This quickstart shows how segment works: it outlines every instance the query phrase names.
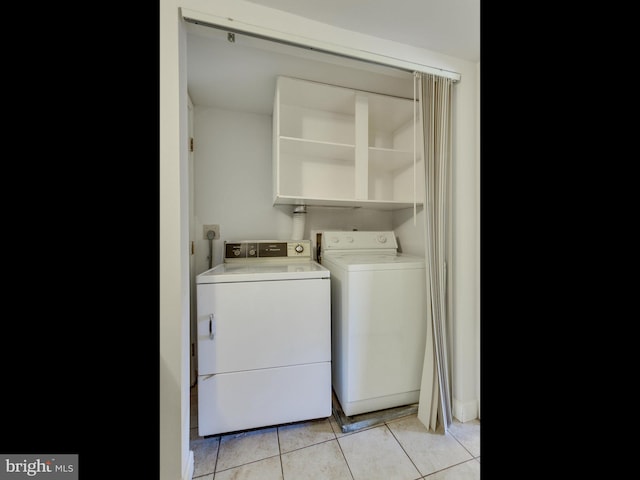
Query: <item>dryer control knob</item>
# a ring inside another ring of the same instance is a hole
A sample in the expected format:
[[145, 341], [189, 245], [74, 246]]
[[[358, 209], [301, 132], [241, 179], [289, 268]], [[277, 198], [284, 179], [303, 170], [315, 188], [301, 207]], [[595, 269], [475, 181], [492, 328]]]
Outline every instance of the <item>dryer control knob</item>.
[[387, 241], [387, 237], [384, 235], [378, 235], [377, 239], [379, 243], [386, 243]]
[[296, 244], [295, 251], [298, 253], [300, 253], [304, 251], [304, 247], [300, 244], [298, 244], [297, 246]]

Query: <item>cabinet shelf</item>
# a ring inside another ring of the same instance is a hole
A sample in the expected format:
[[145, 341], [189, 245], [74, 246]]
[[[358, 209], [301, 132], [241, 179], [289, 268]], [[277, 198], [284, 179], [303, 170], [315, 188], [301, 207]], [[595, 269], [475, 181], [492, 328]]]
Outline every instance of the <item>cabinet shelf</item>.
[[391, 172], [400, 169], [404, 169], [409, 166], [413, 166], [414, 158], [413, 151], [391, 149], [387, 148], [371, 147], [369, 149], [369, 160], [370, 168], [372, 167], [376, 170]]
[[355, 145], [344, 144], [311, 140], [280, 136], [280, 154], [291, 155], [297, 155], [307, 157], [313, 157], [318, 159], [341, 160], [349, 161], [353, 162], [355, 158]]
[[[365, 208], [379, 210], [397, 210], [413, 207], [413, 201], [374, 200], [363, 200], [338, 198], [303, 196], [280, 195], [277, 204], [284, 205], [301, 205], [331, 207]], [[418, 200], [417, 205], [422, 209], [422, 202]]]

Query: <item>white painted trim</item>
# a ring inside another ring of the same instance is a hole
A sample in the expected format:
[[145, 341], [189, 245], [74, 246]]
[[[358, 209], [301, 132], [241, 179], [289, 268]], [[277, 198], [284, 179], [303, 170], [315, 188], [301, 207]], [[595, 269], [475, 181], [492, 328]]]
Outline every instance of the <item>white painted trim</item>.
[[195, 465], [194, 460], [194, 454], [193, 450], [189, 450], [189, 457], [187, 463], [186, 471], [184, 475], [183, 476], [183, 480], [192, 480], [194, 472]]
[[458, 73], [417, 63], [398, 58], [358, 49], [347, 46], [292, 34], [239, 21], [229, 17], [225, 17], [204, 13], [181, 7], [181, 15], [185, 21], [192, 23], [215, 27], [223, 27], [233, 31], [247, 33], [285, 43], [308, 48], [375, 63], [403, 69], [411, 72], [415, 71], [437, 75], [453, 79], [458, 82], [462, 76]]
[[453, 398], [452, 414], [456, 419], [463, 423], [478, 418], [478, 402], [474, 400], [467, 402], [461, 402]]

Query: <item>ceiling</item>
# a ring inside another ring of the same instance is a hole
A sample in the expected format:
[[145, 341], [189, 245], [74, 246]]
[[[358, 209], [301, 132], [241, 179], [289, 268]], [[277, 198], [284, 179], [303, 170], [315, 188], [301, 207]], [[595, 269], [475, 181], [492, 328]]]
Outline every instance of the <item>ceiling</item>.
[[447, 55], [474, 62], [480, 62], [480, 0], [281, 0], [247, 0], [248, 2], [258, 4], [342, 28], [430, 50]]
[[[413, 78], [409, 72], [274, 42], [236, 33], [233, 43], [228, 40], [228, 32], [220, 29], [187, 23], [187, 70], [189, 95], [195, 105], [264, 114], [272, 114], [276, 76], [283, 75], [329, 83], [346, 87], [411, 98], [413, 94]], [[246, 0], [254, 3], [282, 10], [320, 22], [374, 36], [427, 49], [466, 60], [479, 61], [479, 0]]]

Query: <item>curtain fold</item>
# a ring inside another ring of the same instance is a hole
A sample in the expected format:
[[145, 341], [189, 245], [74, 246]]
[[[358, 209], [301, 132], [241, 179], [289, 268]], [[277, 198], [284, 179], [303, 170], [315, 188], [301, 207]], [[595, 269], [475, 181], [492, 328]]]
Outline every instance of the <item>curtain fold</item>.
[[451, 231], [450, 224], [451, 185], [452, 108], [453, 80], [429, 74], [414, 73], [418, 83], [419, 103], [421, 124], [420, 139], [424, 160], [425, 184], [423, 203], [425, 215], [424, 228], [426, 273], [427, 318], [428, 326], [421, 387], [418, 409], [418, 418], [429, 430], [446, 432], [452, 421], [451, 394], [447, 327], [451, 314], [451, 278]]

